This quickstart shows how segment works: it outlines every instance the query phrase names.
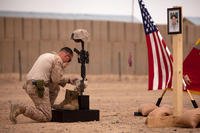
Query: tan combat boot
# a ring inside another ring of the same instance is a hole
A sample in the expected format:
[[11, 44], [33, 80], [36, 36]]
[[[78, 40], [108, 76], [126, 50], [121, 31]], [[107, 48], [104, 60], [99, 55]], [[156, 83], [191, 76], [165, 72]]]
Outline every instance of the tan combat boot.
[[16, 124], [17, 122], [17, 116], [21, 114], [25, 113], [26, 108], [23, 106], [18, 105], [20, 104], [14, 104], [10, 103], [10, 119], [13, 124]]
[[78, 103], [78, 93], [77, 91], [73, 91], [66, 89], [65, 97], [63, 101], [59, 104], [54, 104], [52, 107], [55, 109], [60, 109], [73, 110], [77, 110], [79, 108]]

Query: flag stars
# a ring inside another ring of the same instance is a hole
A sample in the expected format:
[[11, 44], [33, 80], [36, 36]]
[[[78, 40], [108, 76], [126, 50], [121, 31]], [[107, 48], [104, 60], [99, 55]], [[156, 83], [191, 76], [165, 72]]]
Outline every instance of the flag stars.
[[150, 15], [145, 7], [145, 5], [144, 5], [142, 0], [139, 1], [140, 4], [141, 12], [144, 24], [144, 28], [147, 35], [148, 34], [155, 31], [156, 29], [157, 31], [157, 29]]

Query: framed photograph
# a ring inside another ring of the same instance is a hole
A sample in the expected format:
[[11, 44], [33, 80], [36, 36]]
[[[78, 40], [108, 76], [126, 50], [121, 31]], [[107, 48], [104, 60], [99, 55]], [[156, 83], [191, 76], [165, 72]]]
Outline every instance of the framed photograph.
[[168, 34], [178, 34], [182, 33], [182, 16], [181, 7], [176, 7], [174, 8], [168, 8], [167, 11], [167, 20]]

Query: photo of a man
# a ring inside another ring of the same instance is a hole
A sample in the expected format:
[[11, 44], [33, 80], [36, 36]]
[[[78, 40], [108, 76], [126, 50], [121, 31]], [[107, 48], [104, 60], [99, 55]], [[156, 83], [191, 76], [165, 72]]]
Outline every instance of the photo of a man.
[[177, 13], [171, 13], [170, 20], [170, 24], [169, 22], [170, 26], [169, 24], [170, 28], [170, 31], [173, 32], [178, 32], [179, 30], [178, 16]]
[[168, 9], [168, 33], [170, 34], [174, 34], [181, 33], [181, 9], [179, 8], [172, 8]]

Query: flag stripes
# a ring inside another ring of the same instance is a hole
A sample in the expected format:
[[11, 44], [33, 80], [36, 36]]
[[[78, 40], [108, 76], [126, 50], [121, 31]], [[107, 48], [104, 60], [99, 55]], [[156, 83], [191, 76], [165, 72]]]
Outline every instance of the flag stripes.
[[153, 21], [142, 0], [138, 0], [139, 2], [140, 7], [143, 21], [144, 29], [146, 37], [146, 40], [148, 52], [149, 81], [148, 88], [150, 90], [156, 90], [168, 88], [171, 88], [172, 84], [172, 76], [173, 72], [172, 63], [172, 56], [170, 52], [165, 43], [165, 42]]
[[163, 43], [164, 41], [160, 40], [163, 38], [159, 35], [161, 34], [157, 31], [158, 32], [150, 33], [150, 34], [146, 36], [148, 50], [149, 68], [149, 90], [155, 90], [167, 88], [172, 86], [171, 85], [172, 79], [171, 81], [172, 75], [172, 61], [170, 61], [171, 59], [166, 49], [167, 48]]

